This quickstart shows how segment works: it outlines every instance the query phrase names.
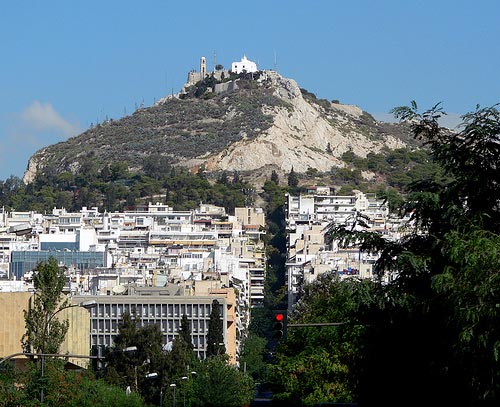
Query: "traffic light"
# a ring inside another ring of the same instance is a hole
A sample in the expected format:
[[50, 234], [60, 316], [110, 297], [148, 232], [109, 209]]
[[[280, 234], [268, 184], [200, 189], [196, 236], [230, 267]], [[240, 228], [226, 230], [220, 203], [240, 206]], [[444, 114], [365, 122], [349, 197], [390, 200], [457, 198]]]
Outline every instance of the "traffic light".
[[279, 310], [281, 311], [274, 311], [273, 332], [273, 340], [278, 341], [282, 339], [285, 333], [286, 329], [286, 313], [287, 312]]

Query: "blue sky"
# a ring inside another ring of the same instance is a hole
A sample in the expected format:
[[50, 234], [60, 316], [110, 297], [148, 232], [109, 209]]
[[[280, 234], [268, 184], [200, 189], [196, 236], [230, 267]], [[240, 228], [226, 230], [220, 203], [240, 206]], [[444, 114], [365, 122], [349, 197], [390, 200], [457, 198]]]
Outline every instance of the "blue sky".
[[30, 156], [39, 149], [78, 134], [95, 122], [130, 114], [143, 102], [147, 107], [171, 91], [177, 92], [185, 81], [188, 70], [198, 67], [200, 55], [206, 56], [210, 70], [215, 52], [217, 61], [227, 67], [245, 54], [263, 69], [275, 68], [284, 76], [292, 78], [319, 97], [357, 105], [380, 118], [395, 106], [407, 104], [414, 98], [423, 109], [441, 101], [451, 119], [474, 109], [476, 105], [487, 106], [500, 102], [500, 3], [496, 0], [473, 1], [451, 0], [360, 0], [356, 1], [316, 0], [303, 1], [259, 0], [249, 2], [144, 0], [140, 1], [49, 0], [45, 1], [1, 1], [0, 6], [0, 180], [12, 175], [22, 176]]

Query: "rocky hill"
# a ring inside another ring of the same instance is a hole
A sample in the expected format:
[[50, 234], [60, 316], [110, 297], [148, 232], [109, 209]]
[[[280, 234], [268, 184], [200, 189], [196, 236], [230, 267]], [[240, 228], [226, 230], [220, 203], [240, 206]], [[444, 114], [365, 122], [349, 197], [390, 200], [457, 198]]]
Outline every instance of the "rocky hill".
[[342, 155], [349, 150], [363, 158], [370, 152], [379, 152], [385, 147], [391, 149], [406, 146], [410, 141], [408, 128], [402, 125], [378, 122], [372, 116], [355, 106], [329, 102], [301, 89], [294, 80], [285, 78], [273, 71], [263, 71], [249, 77], [245, 75], [229, 78], [224, 81], [216, 81], [213, 77], [186, 88], [184, 93], [164, 99], [151, 107], [139, 109], [132, 115], [100, 124], [71, 139], [41, 149], [30, 158], [24, 181], [30, 183], [37, 172], [61, 173], [67, 171], [77, 173], [90, 159], [100, 168], [118, 160], [127, 162], [131, 170], [141, 170], [145, 157], [154, 154], [166, 156], [171, 164], [189, 167], [196, 172], [202, 165], [207, 172], [226, 171], [263, 171], [267, 173], [274, 169], [282, 174], [293, 169], [297, 172], [304, 172], [310, 168], [326, 172], [333, 166], [343, 167]]

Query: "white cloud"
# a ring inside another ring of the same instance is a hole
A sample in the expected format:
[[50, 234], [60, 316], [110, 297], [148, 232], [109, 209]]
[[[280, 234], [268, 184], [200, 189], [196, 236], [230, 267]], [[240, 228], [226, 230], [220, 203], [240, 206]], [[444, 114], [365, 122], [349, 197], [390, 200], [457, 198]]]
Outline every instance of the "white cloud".
[[25, 124], [36, 130], [54, 131], [66, 138], [78, 134], [81, 130], [77, 123], [72, 123], [61, 116], [53, 107], [51, 103], [42, 103], [38, 101], [35, 101], [22, 112], [21, 117]]

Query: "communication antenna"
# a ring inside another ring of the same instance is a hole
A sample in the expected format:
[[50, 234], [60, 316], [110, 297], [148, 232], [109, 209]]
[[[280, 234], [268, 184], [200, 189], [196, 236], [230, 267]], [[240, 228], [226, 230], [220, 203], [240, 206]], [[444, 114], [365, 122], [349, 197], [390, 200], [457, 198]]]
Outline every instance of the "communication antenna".
[[277, 55], [275, 50], [274, 53], [274, 70], [277, 71]]
[[217, 62], [216, 56], [216, 52], [214, 49], [213, 58], [213, 70], [215, 73], [215, 69]]

